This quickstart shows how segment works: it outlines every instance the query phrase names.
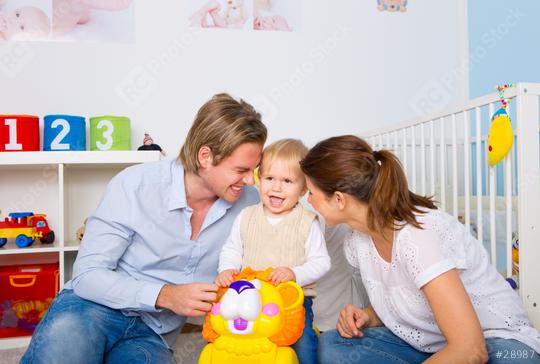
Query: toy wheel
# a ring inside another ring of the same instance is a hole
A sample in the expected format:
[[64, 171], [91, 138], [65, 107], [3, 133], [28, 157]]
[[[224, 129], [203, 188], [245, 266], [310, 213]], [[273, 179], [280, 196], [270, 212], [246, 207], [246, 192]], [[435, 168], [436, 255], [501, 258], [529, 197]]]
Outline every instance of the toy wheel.
[[7, 242], [7, 238], [0, 238], [0, 247], [4, 246]]
[[40, 238], [41, 243], [44, 244], [51, 244], [53, 243], [55, 239], [55, 235], [53, 231], [50, 231], [49, 233], [42, 238]]
[[16, 237], [16, 245], [20, 248], [22, 248], [30, 246], [34, 241], [35, 240], [23, 234], [21, 234]]

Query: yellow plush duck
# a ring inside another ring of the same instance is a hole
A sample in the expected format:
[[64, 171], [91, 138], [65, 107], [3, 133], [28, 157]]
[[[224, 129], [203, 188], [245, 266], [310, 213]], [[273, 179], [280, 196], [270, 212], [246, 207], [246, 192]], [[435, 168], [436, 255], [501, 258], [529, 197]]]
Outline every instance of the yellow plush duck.
[[490, 129], [488, 137], [488, 161], [491, 166], [494, 166], [502, 160], [511, 149], [514, 140], [512, 127], [510, 119], [505, 109], [501, 108], [492, 116]]

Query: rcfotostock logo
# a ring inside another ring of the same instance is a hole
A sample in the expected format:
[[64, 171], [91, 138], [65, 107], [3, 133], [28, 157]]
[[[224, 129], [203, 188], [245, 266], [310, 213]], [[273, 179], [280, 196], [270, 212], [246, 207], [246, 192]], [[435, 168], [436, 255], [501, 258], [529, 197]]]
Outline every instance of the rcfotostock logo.
[[30, 47], [28, 43], [22, 42], [14, 42], [5, 42], [0, 45], [0, 73], [9, 78], [15, 78], [31, 61], [36, 55], [34, 50]]
[[465, 83], [471, 70], [482, 63], [487, 56], [495, 51], [495, 47], [500, 46], [514, 27], [516, 27], [525, 15], [520, 9], [513, 9], [508, 11], [505, 15], [501, 16], [502, 21], [487, 30], [480, 35], [479, 40], [469, 52], [469, 56], [463, 59], [453, 68], [439, 77], [426, 82], [417, 92], [413, 94], [408, 103], [416, 115], [420, 116], [437, 112], [449, 106], [452, 100], [452, 95], [454, 95], [456, 88]]
[[155, 92], [158, 86], [158, 76], [165, 67], [173, 62], [193, 44], [200, 33], [199, 29], [192, 29], [188, 32], [184, 33], [179, 37], [170, 42], [166, 48], [147, 62], [144, 66], [138, 66], [132, 69], [117, 86], [115, 89], [118, 95], [131, 107], [139, 106], [146, 99]]
[[409, 104], [415, 113], [418, 115], [428, 114], [433, 113], [443, 108], [449, 104], [451, 100], [451, 95], [448, 88], [440, 81], [430, 81], [423, 86], [410, 100]]
[[158, 82], [155, 76], [142, 66], [138, 66], [131, 71], [117, 87], [116, 90], [122, 99], [130, 106], [135, 106], [139, 104], [157, 88]]
[[278, 115], [280, 110], [278, 106], [286, 99], [299, 90], [301, 85], [303, 85], [321, 65], [325, 63], [330, 56], [334, 55], [334, 51], [351, 35], [352, 28], [344, 26], [339, 26], [314, 47], [310, 49], [305, 58], [294, 70], [285, 81], [277, 86], [270, 89], [264, 94], [253, 97], [251, 101], [254, 106], [264, 114], [265, 120], [270, 121], [274, 120]]

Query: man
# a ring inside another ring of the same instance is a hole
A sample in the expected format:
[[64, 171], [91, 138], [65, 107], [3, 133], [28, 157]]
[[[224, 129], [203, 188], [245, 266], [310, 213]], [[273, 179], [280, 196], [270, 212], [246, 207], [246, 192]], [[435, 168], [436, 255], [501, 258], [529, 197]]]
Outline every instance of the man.
[[243, 101], [237, 101], [226, 94], [218, 94], [201, 107], [188, 134], [177, 161], [163, 161], [130, 167], [112, 179], [96, 211], [89, 217], [86, 231], [73, 269], [73, 278], [59, 294], [38, 326], [21, 363], [175, 363], [170, 349], [187, 316], [202, 316], [211, 309], [211, 302], [216, 299], [217, 286], [211, 283], [216, 273], [219, 254], [235, 218], [242, 208], [258, 202], [256, 190], [245, 185], [253, 185], [253, 172], [259, 162], [267, 131], [254, 107]]

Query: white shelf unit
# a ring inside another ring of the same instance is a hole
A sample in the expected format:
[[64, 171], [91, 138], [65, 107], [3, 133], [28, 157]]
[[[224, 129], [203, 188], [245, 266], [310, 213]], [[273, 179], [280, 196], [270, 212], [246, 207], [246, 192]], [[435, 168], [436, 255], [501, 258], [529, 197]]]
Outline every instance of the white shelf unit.
[[[46, 214], [49, 225], [56, 235], [55, 243], [47, 245], [36, 240], [32, 246], [25, 248], [18, 248], [12, 239], [0, 249], [0, 265], [29, 264], [59, 262], [60, 288], [71, 278], [72, 266], [80, 246], [75, 235], [77, 230], [96, 207], [100, 200], [107, 184], [114, 175], [130, 165], [161, 160], [160, 151], [126, 151], [104, 152], [78, 151], [77, 152], [0, 152], [0, 215], [2, 219], [12, 212], [28, 211]], [[0, 349], [26, 346], [31, 338], [20, 338], [0, 339]]]

